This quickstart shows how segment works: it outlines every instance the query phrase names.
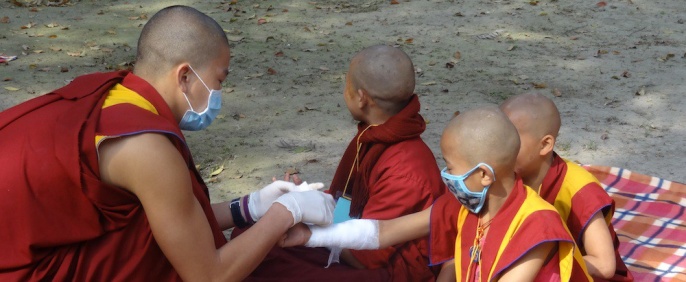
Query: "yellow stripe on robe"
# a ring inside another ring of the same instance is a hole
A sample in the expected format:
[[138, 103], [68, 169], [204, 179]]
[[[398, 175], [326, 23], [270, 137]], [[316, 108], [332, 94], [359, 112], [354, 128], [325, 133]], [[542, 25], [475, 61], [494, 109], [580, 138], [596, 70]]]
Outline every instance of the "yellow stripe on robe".
[[[542, 210], [557, 211], [541, 198], [531, 189], [525, 186], [526, 198], [520, 207], [509, 226], [507, 231], [497, 253], [495, 260], [489, 272], [487, 281], [491, 281], [499, 260], [510, 241], [506, 238], [512, 238], [520, 225], [523, 223], [527, 216], [536, 211]], [[560, 275], [561, 281], [569, 281], [571, 277], [574, 263], [574, 256], [581, 258], [581, 254], [572, 242], [559, 242], [559, 257]], [[457, 280], [461, 279], [461, 236], [457, 235], [455, 247], [455, 266]], [[464, 225], [469, 211], [463, 206], [460, 210], [458, 217], [458, 229]], [[566, 231], [569, 233], [567, 227], [563, 225]]]
[[[132, 104], [141, 108], [149, 111], [157, 115], [159, 114], [155, 107], [150, 102], [140, 95], [134, 91], [129, 89], [121, 84], [116, 84], [108, 93], [103, 104], [102, 109], [105, 109], [112, 106], [125, 103]], [[95, 140], [96, 147], [100, 144], [99, 143], [110, 136], [96, 135]]]
[[[599, 186], [602, 187], [600, 183], [593, 175], [577, 164], [568, 160], [564, 159], [567, 167], [567, 171], [561, 187], [560, 191], [569, 191], [569, 194], [559, 193], [556, 197], [554, 206], [560, 213], [565, 223], [569, 217], [571, 208], [572, 198], [576, 193], [590, 183], [595, 183]], [[611, 223], [612, 215], [610, 212], [605, 215], [605, 220], [608, 225]], [[562, 212], [560, 208], [564, 208], [564, 212]]]

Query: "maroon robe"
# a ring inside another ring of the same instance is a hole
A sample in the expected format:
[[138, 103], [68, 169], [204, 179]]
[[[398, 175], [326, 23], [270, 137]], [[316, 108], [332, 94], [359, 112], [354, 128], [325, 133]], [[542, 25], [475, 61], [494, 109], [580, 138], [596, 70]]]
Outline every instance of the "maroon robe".
[[[418, 212], [427, 208], [441, 195], [447, 190], [442, 181], [433, 153], [419, 136], [425, 129], [426, 123], [419, 113], [420, 107], [417, 95], [413, 95], [405, 108], [382, 124], [370, 127], [365, 124], [358, 125], [358, 133], [351, 141], [340, 162], [329, 192], [335, 196], [344, 190], [352, 196], [351, 216], [369, 219], [390, 219]], [[429, 267], [427, 237], [379, 250], [351, 250], [353, 256], [365, 266], [367, 270], [356, 270], [342, 263], [326, 268], [329, 252], [323, 248], [314, 249], [301, 247], [286, 249], [274, 248], [259, 267], [251, 274], [247, 281], [393, 281], [433, 281], [438, 268]], [[349, 182], [348, 177], [355, 158], [358, 136], [361, 146], [359, 155], [360, 163], [354, 171]], [[277, 273], [280, 278], [269, 278]], [[241, 233], [240, 229], [233, 232]], [[345, 183], [349, 185], [346, 191]]]
[[[207, 189], [195, 168], [189, 150], [168, 106], [152, 86], [140, 78], [127, 72], [91, 74], [79, 77], [67, 86], [26, 102], [0, 113], [0, 165], [0, 219], [4, 230], [0, 235], [0, 281], [26, 280], [133, 281], [170, 281], [181, 280], [154, 240], [142, 206], [133, 193], [104, 183], [99, 178], [99, 168], [95, 140], [95, 135], [122, 136], [151, 132], [163, 134], [169, 138], [186, 160], [193, 185], [193, 192], [203, 209], [213, 231], [216, 248], [226, 243], [211, 208]], [[157, 109], [158, 115], [130, 104], [121, 104], [101, 109], [110, 87], [120, 82], [146, 99]]]
[[619, 254], [619, 241], [614, 228], [610, 221], [613, 216], [615, 205], [614, 201], [607, 193], [593, 175], [575, 163], [567, 162], [556, 153], [553, 153], [553, 162], [545, 176], [539, 191], [540, 196], [549, 203], [553, 204], [565, 220], [570, 232], [584, 255], [585, 253], [582, 238], [585, 230], [591, 219], [597, 213], [601, 211], [611, 235], [615, 252], [616, 268], [614, 276], [608, 280], [595, 278], [596, 281], [634, 281], [633, 277]]

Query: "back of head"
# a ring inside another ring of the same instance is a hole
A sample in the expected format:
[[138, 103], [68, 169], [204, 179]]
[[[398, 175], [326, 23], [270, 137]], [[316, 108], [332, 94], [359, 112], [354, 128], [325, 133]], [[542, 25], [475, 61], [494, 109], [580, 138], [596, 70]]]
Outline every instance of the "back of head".
[[498, 171], [513, 171], [520, 144], [519, 136], [516, 129], [505, 114], [496, 107], [490, 106], [470, 110], [460, 114], [452, 119], [445, 128], [441, 141], [441, 146], [444, 155], [454, 154], [473, 166], [481, 162], [488, 164]]
[[507, 115], [521, 132], [531, 134], [536, 138], [540, 138], [546, 135], [557, 137], [561, 124], [560, 114], [553, 101], [541, 94], [537, 93], [525, 93], [511, 97], [502, 103], [500, 107]]
[[221, 48], [229, 48], [228, 40], [221, 26], [212, 18], [193, 8], [185, 6], [171, 6], [158, 11], [145, 25], [138, 40], [136, 64], [133, 72], [140, 75], [154, 76], [167, 71], [178, 64], [186, 62], [196, 67], [200, 68], [214, 59]]
[[414, 67], [411, 60], [408, 55], [398, 48], [382, 45], [377, 45], [366, 48], [355, 55], [351, 61], [349, 74], [351, 78], [353, 86], [357, 89], [362, 89], [367, 92], [380, 107], [389, 114], [395, 114], [401, 110], [406, 106], [414, 92], [415, 84], [415, 76]]

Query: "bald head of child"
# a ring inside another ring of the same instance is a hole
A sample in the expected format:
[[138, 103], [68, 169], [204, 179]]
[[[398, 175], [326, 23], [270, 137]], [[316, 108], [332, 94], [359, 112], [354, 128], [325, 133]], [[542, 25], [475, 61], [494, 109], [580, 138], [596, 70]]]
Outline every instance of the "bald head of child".
[[[463, 175], [477, 166], [476, 170], [465, 179], [465, 184], [471, 192], [481, 192], [485, 186], [491, 186], [490, 191], [497, 193], [503, 189], [509, 190], [514, 184], [514, 167], [520, 143], [516, 129], [504, 113], [496, 107], [483, 107], [464, 112], [452, 119], [445, 128], [440, 142], [441, 150], [447, 166], [447, 172], [453, 175]], [[493, 172], [486, 166], [479, 164], [485, 164], [491, 167]]]
[[[537, 93], [526, 93], [511, 97], [502, 103], [500, 107], [512, 122], [520, 135], [521, 145], [517, 159], [515, 170], [524, 180], [527, 185], [532, 185], [528, 180], [545, 174], [550, 167], [543, 164], [551, 162], [555, 142], [561, 125], [561, 121], [559, 112], [553, 101], [541, 94]], [[541, 183], [536, 183], [536, 187]]]
[[415, 83], [414, 68], [411, 60], [408, 55], [398, 48], [382, 45], [375, 45], [367, 48], [357, 53], [351, 61], [346, 78], [346, 83], [344, 94], [348, 108], [355, 119], [371, 124], [379, 124], [402, 110], [407, 104], [414, 93]]

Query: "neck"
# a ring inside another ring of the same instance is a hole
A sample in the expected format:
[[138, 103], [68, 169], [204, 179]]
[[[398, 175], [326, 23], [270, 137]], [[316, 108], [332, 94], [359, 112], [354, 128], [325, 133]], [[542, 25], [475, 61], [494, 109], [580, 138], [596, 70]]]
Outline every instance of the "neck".
[[488, 198], [485, 204], [483, 209], [480, 214], [483, 222], [486, 222], [496, 216], [497, 213], [501, 208], [511, 193], [514, 187], [515, 183], [514, 173], [500, 178], [490, 186], [489, 191], [487, 196]]
[[[175, 85], [168, 82], [169, 80], [162, 77], [155, 77], [142, 74], [138, 76], [145, 80], [152, 85], [172, 111], [174, 117], [177, 122], [179, 122], [184, 114], [187, 107], [187, 103], [184, 99], [183, 104], [178, 103], [179, 98], [183, 99], [183, 97], [171, 97], [169, 93], [178, 93], [175, 89], [168, 89], [170, 85]], [[180, 92], [179, 96], [183, 95]]]
[[543, 162], [538, 166], [538, 170], [534, 173], [526, 178], [522, 177], [524, 183], [535, 191], [540, 193], [540, 187], [548, 171], [552, 165], [553, 159], [553, 154], [551, 153], [546, 156]]

